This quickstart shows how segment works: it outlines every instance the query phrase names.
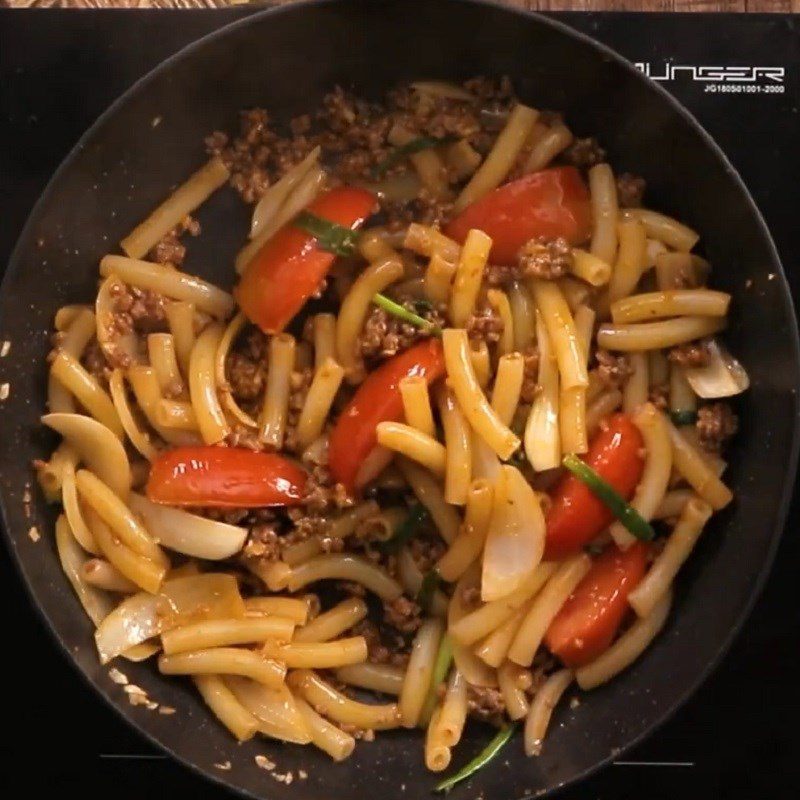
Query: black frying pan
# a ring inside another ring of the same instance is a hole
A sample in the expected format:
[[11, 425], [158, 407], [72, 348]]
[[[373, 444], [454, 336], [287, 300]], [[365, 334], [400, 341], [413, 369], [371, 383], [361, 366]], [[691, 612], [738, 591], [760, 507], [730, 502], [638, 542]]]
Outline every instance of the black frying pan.
[[[12, 384], [11, 398], [0, 404], [0, 496], [7, 539], [38, 607], [61, 644], [99, 694], [145, 735], [201, 774], [256, 797], [285, 796], [321, 800], [333, 795], [396, 798], [424, 796], [436, 780], [423, 768], [421, 735], [398, 731], [358, 747], [352, 759], [338, 766], [312, 749], [259, 741], [238, 746], [211, 716], [185, 680], [167, 681], [149, 665], [123, 665], [130, 679], [179, 712], [165, 717], [131, 705], [97, 662], [89, 624], [60, 571], [51, 536], [53, 514], [38, 497], [29, 521], [22, 500], [32, 458], [44, 456], [54, 444], [37, 423], [45, 398], [46, 331], [58, 306], [94, 296], [99, 258], [203, 160], [202, 137], [213, 129], [233, 125], [239, 108], [260, 104], [282, 119], [313, 108], [336, 82], [375, 95], [398, 80], [425, 77], [462, 78], [478, 74], [510, 74], [521, 97], [535, 106], [562, 110], [577, 133], [598, 135], [616, 167], [647, 176], [649, 201], [702, 231], [706, 254], [715, 266], [715, 284], [735, 295], [729, 341], [751, 373], [753, 384], [740, 406], [742, 424], [727, 477], [738, 497], [732, 507], [716, 518], [681, 575], [671, 622], [647, 654], [622, 677], [582, 698], [578, 708], [558, 710], [542, 756], [527, 760], [516, 740], [495, 764], [453, 792], [456, 797], [518, 798], [550, 791], [581, 778], [637, 742], [673, 712], [706, 677], [738, 631], [767, 574], [785, 518], [797, 457], [797, 398], [800, 376], [796, 322], [778, 257], [757, 208], [725, 156], [684, 109], [607, 48], [542, 17], [469, 1], [428, 0], [424, 3], [342, 0], [310, 3], [258, 14], [213, 34], [168, 60], [114, 104], [83, 138], [58, 171], [27, 223], [13, 256], [0, 297], [0, 339], [14, 342], [2, 370]], [[202, 210], [203, 239], [191, 248], [187, 268], [226, 285], [232, 280], [231, 255], [246, 235], [247, 215], [231, 192], [222, 192]], [[309, 777], [288, 787], [272, 782], [253, 762], [255, 753], [266, 753], [283, 771], [304, 769]], [[456, 753], [456, 767], [481, 748], [490, 733], [474, 725]], [[46, 536], [36, 545], [26, 535], [33, 521]], [[234, 767], [225, 773], [212, 766], [228, 759]]]

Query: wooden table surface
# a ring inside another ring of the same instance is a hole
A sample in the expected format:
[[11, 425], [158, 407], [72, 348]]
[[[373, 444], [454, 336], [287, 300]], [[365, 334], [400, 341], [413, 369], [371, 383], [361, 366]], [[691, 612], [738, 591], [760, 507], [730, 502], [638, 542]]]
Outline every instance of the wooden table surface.
[[[510, 5], [535, 10], [573, 10], [666, 11], [791, 12], [800, 12], [800, 0], [503, 0]], [[0, 0], [0, 7], [107, 8], [111, 7], [132, 8], [212, 8], [244, 3], [249, 0]], [[295, 0], [272, 0], [276, 3], [289, 3]]]

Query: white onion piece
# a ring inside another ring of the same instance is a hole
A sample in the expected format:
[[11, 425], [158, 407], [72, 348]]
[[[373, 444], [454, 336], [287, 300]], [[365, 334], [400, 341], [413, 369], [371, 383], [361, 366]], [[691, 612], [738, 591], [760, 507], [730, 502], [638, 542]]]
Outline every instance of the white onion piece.
[[244, 606], [235, 577], [231, 575], [211, 573], [180, 578], [165, 582], [157, 595], [140, 592], [125, 599], [103, 620], [96, 631], [95, 638], [101, 663], [105, 664], [135, 646], [182, 624], [208, 619], [240, 618], [244, 616]]
[[141, 363], [138, 338], [134, 332], [120, 334], [114, 330], [115, 294], [118, 288], [124, 290], [126, 285], [117, 275], [111, 274], [101, 284], [97, 294], [95, 307], [97, 331], [97, 340], [105, 354], [112, 360], [121, 353], [126, 355], [131, 359], [131, 363]]
[[149, 533], [164, 547], [183, 554], [209, 560], [219, 560], [231, 557], [243, 548], [248, 529], [195, 515], [181, 509], [163, 505], [155, 504], [140, 494], [132, 493], [129, 499], [130, 508], [141, 517]]
[[484, 551], [481, 590], [482, 599], [486, 602], [501, 599], [517, 589], [539, 564], [544, 551], [545, 525], [544, 517], [537, 495], [517, 468], [505, 465], [495, 487], [495, 503]]
[[274, 218], [281, 206], [292, 191], [319, 159], [321, 148], [317, 146], [299, 163], [290, 169], [274, 184], [268, 188], [255, 207], [253, 214], [250, 233], [250, 239], [254, 238], [264, 227], [268, 222]]
[[236, 676], [228, 676], [224, 682], [237, 699], [259, 722], [259, 732], [272, 738], [305, 745], [312, 740], [304, 718], [297, 707], [294, 697], [286, 686], [282, 685], [278, 688], [271, 688], [247, 678]]
[[114, 608], [115, 600], [110, 594], [87, 583], [83, 577], [83, 566], [89, 559], [74, 537], [65, 516], [61, 515], [57, 521], [55, 531], [57, 549], [62, 568], [87, 615], [95, 626], [99, 626]]
[[685, 370], [686, 378], [694, 392], [703, 399], [713, 399], [734, 396], [748, 389], [750, 382], [747, 372], [737, 360], [721, 345], [715, 340], [711, 340], [708, 344], [710, 357], [707, 365], [700, 367], [692, 367]]
[[111, 430], [96, 420], [83, 414], [61, 413], [53, 413], [42, 416], [41, 421], [46, 425], [61, 434], [78, 455], [79, 459], [124, 501], [128, 498], [132, 479], [129, 461], [123, 445]]

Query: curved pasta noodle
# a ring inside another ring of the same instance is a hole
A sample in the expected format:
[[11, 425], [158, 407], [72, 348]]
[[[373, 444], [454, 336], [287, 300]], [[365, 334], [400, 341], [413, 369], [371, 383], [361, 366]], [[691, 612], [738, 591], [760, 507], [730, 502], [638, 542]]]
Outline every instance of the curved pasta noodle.
[[531, 756], [540, 754], [545, 735], [550, 722], [552, 712], [563, 694], [573, 681], [575, 677], [572, 671], [567, 669], [562, 669], [549, 677], [545, 683], [534, 696], [526, 721], [524, 733], [524, 743], [526, 755]]
[[403, 265], [397, 256], [393, 255], [385, 259], [369, 265], [359, 276], [342, 301], [336, 324], [336, 347], [337, 359], [349, 376], [357, 374], [360, 363], [356, 348], [357, 338], [362, 329], [372, 303], [372, 299], [376, 293], [381, 293], [386, 287], [400, 279], [404, 273]]
[[240, 407], [233, 396], [226, 374], [226, 361], [231, 348], [247, 321], [245, 316], [240, 311], [229, 322], [219, 342], [215, 355], [215, 377], [216, 383], [224, 409], [232, 418], [246, 427], [254, 429], [258, 427], [258, 423]]
[[321, 555], [304, 562], [290, 571], [288, 578], [288, 588], [292, 593], [312, 582], [329, 579], [348, 580], [361, 584], [385, 600], [396, 600], [402, 593], [402, 587], [375, 564], [362, 557], [349, 554], [339, 553]]
[[[667, 491], [672, 470], [672, 448], [665, 419], [661, 413], [649, 402], [638, 408], [633, 415], [632, 420], [642, 435], [646, 451], [645, 463], [641, 478], [630, 503], [643, 519], [650, 521]], [[617, 520], [610, 526], [610, 532], [617, 545], [623, 549], [628, 547], [635, 542], [635, 537]]]
[[109, 391], [116, 410], [129, 441], [140, 454], [149, 461], [153, 461], [159, 452], [150, 440], [148, 433], [141, 428], [135, 418], [128, 399], [125, 387], [124, 375], [121, 369], [115, 368], [109, 378]]
[[319, 615], [295, 632], [292, 639], [293, 643], [310, 643], [330, 641], [343, 633], [365, 618], [368, 610], [364, 601], [358, 598], [352, 598], [343, 601], [330, 610]]
[[225, 184], [229, 177], [229, 171], [220, 158], [215, 156], [176, 190], [124, 239], [120, 243], [121, 248], [132, 258], [140, 258], [152, 249], [164, 236], [181, 223], [183, 219], [198, 207], [216, 190]]
[[465, 329], [450, 329], [443, 331], [445, 363], [449, 379], [460, 406], [472, 427], [502, 459], [510, 457], [520, 444], [518, 437], [503, 423], [491, 407], [478, 382], [470, 359], [468, 338]]
[[237, 699], [219, 676], [210, 674], [202, 674], [193, 676], [194, 682], [205, 702], [215, 715], [241, 743], [253, 737], [258, 729], [258, 721]]
[[367, 646], [363, 635], [333, 641], [319, 642], [299, 642], [279, 643], [267, 640], [261, 651], [263, 655], [273, 658], [291, 668], [333, 669], [337, 667], [365, 662], [367, 658]]
[[151, 290], [175, 300], [192, 302], [196, 308], [220, 319], [226, 319], [234, 309], [234, 300], [230, 294], [197, 277], [160, 264], [114, 255], [107, 255], [100, 261], [100, 274], [104, 277], [115, 275], [124, 282], [139, 288]]
[[158, 662], [159, 671], [166, 675], [237, 675], [250, 678], [269, 687], [277, 687], [282, 685], [287, 669], [279, 663], [263, 657], [251, 650], [229, 647], [219, 647], [189, 651], [170, 655], [160, 655]]
[[285, 332], [272, 337], [269, 346], [269, 366], [260, 422], [260, 438], [263, 443], [277, 450], [282, 447], [287, 425], [289, 398], [291, 389], [291, 376], [295, 366], [296, 352], [295, 338]]
[[576, 670], [575, 676], [579, 686], [585, 690], [591, 689], [608, 681], [633, 663], [642, 653], [662, 629], [667, 619], [672, 601], [671, 589], [663, 595], [648, 616], [636, 620], [630, 628], [596, 660]]
[[654, 322], [631, 324], [604, 324], [600, 326], [597, 336], [597, 342], [599, 346], [609, 350], [620, 351], [634, 351], [653, 350], [670, 347], [715, 334], [727, 327], [724, 319], [709, 317], [687, 316]]
[[398, 708], [402, 726], [408, 728], [414, 727], [419, 723], [422, 710], [430, 685], [437, 653], [444, 630], [442, 620], [430, 619], [425, 621], [419, 629], [412, 643], [410, 657], [406, 670], [403, 685], [398, 701]]
[[258, 720], [258, 732], [275, 739], [302, 744], [306, 744], [312, 741], [311, 731], [296, 699], [285, 685], [270, 687], [245, 677], [229, 675], [224, 678], [225, 684], [244, 708]]
[[223, 413], [216, 390], [215, 367], [216, 352], [224, 331], [220, 325], [212, 324], [205, 329], [196, 340], [190, 356], [189, 379], [190, 395], [200, 433], [205, 443], [214, 444], [224, 439], [231, 430]]
[[630, 208], [624, 210], [622, 214], [623, 218], [641, 221], [649, 238], [659, 241], [673, 249], [684, 252], [690, 251], [699, 242], [699, 235], [690, 228], [663, 214], [646, 209], [638, 208]]
[[593, 229], [590, 248], [592, 254], [609, 264], [614, 263], [617, 250], [617, 229], [618, 207], [617, 191], [614, 176], [610, 166], [604, 163], [595, 165], [590, 169], [588, 173], [593, 222]]
[[161, 636], [163, 651], [166, 655], [215, 647], [264, 642], [273, 640], [279, 642], [291, 640], [294, 628], [294, 622], [286, 618], [274, 616], [265, 616], [223, 620], [205, 620], [178, 627], [165, 632]]
[[460, 524], [459, 514], [446, 502], [442, 489], [433, 476], [424, 469], [409, 461], [401, 458], [397, 462], [398, 467], [419, 501], [428, 511], [443, 539], [448, 543], [452, 542], [457, 535]]
[[331, 723], [319, 714], [302, 697], [295, 697], [296, 706], [304, 719], [314, 745], [328, 754], [335, 761], [342, 761], [351, 755], [355, 747], [355, 738]]
[[336, 679], [343, 683], [361, 688], [367, 689], [389, 695], [399, 696], [403, 684], [405, 670], [401, 667], [390, 664], [380, 664], [368, 662], [340, 667], [335, 672]]
[[628, 296], [611, 304], [611, 313], [614, 324], [633, 323], [675, 316], [700, 316], [723, 317], [728, 313], [731, 296], [724, 292], [702, 289], [673, 289]]
[[447, 452], [445, 446], [430, 436], [421, 432], [415, 428], [401, 423], [387, 421], [379, 423], [376, 428], [376, 432], [378, 444], [394, 452], [399, 453], [422, 465], [438, 477], [444, 477], [447, 460]]
[[493, 484], [485, 479], [475, 479], [470, 485], [467, 496], [467, 509], [465, 521], [456, 537], [451, 543], [447, 551], [442, 555], [437, 564], [437, 569], [441, 577], [448, 582], [454, 582], [463, 575], [480, 554], [487, 534], [491, 517], [493, 501]]
[[464, 327], [473, 311], [480, 289], [484, 271], [488, 258], [492, 242], [491, 238], [478, 229], [472, 229], [468, 233], [461, 249], [450, 296], [449, 315], [453, 325], [458, 328]]
[[292, 672], [288, 677], [288, 682], [292, 689], [299, 693], [306, 701], [328, 717], [336, 722], [364, 729], [384, 730], [399, 727], [400, 719], [397, 704], [374, 705], [357, 702], [340, 693], [313, 671], [305, 668]]
[[427, 380], [420, 376], [407, 376], [400, 380], [399, 388], [403, 405], [405, 418], [408, 425], [431, 437], [435, 438], [436, 431], [432, 413]]

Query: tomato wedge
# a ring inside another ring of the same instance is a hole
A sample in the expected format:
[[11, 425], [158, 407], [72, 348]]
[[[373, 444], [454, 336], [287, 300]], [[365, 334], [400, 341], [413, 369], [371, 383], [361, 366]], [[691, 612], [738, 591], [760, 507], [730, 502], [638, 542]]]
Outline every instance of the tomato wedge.
[[646, 570], [649, 546], [641, 542], [636, 542], [624, 552], [613, 546], [603, 553], [593, 564], [590, 570], [555, 617], [547, 630], [544, 641], [549, 650], [568, 667], [573, 668], [581, 666], [595, 659], [605, 651], [611, 643], [628, 609], [627, 597], [642, 580]]
[[[266, 242], [246, 267], [240, 282], [234, 291], [235, 298], [247, 318], [268, 334], [281, 331], [316, 291], [336, 258], [335, 254], [320, 248], [313, 236], [289, 223]], [[360, 227], [376, 208], [376, 197], [366, 190], [350, 187], [339, 187], [323, 194], [307, 207], [307, 211], [330, 222], [352, 229]]]
[[393, 357], [368, 376], [340, 415], [330, 437], [329, 448], [329, 465], [334, 478], [351, 492], [355, 487], [357, 474], [362, 463], [375, 447], [377, 443], [376, 428], [380, 422], [399, 420], [404, 412], [398, 383], [405, 377], [421, 376], [431, 383], [444, 373], [444, 360], [442, 346], [438, 339], [428, 339]]
[[490, 258], [493, 264], [513, 264], [521, 247], [530, 239], [541, 236], [551, 238], [563, 237], [571, 244], [578, 244], [587, 239], [591, 231], [591, 214], [588, 190], [578, 171], [568, 166], [548, 169], [530, 174], [499, 187], [469, 206], [445, 227], [444, 233], [462, 244], [470, 229], [477, 228], [486, 233], [493, 241]]
[[207, 506], [217, 508], [250, 508], [272, 506], [294, 506], [302, 500], [307, 474], [292, 462], [278, 455], [239, 448], [211, 446], [188, 446], [165, 451], [153, 462], [145, 493], [152, 502], [177, 506]]
[[[545, 559], [562, 559], [578, 551], [613, 521], [613, 514], [604, 503], [593, 494], [587, 485], [571, 474], [565, 474], [554, 488], [552, 504], [546, 520]], [[642, 454], [643, 440], [639, 430], [625, 414], [616, 414], [607, 420], [607, 426], [596, 435], [584, 460], [597, 474], [627, 500], [631, 497], [641, 477], [644, 463]]]

